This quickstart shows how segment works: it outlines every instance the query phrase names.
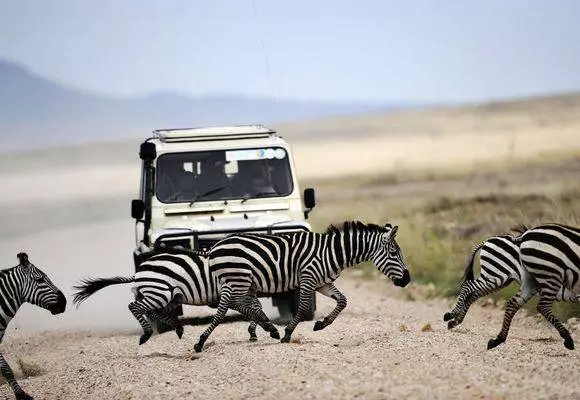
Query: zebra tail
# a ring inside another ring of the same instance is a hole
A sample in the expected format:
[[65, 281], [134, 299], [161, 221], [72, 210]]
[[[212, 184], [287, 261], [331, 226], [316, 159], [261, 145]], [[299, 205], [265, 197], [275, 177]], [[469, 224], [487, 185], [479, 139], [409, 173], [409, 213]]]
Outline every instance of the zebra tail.
[[73, 302], [78, 308], [79, 304], [95, 293], [100, 290], [108, 286], [116, 284], [123, 284], [135, 282], [135, 276], [129, 277], [123, 277], [101, 278], [91, 278], [83, 279], [80, 284], [72, 287], [77, 290], [73, 297]]
[[475, 246], [470, 255], [466, 263], [464, 268], [464, 272], [462, 280], [462, 282], [465, 282], [469, 280], [474, 280], [474, 274], [473, 270], [475, 257], [477, 253], [480, 249], [486, 242], [484, 241]]

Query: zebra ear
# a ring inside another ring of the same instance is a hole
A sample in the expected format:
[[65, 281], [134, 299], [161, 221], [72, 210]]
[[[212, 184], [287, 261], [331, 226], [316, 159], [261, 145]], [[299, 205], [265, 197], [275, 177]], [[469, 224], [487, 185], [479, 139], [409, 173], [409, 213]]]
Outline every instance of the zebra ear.
[[30, 263], [27, 254], [23, 252], [17, 254], [17, 257], [19, 261], [19, 265], [26, 267], [29, 266]]
[[389, 241], [394, 239], [396, 235], [398, 230], [398, 226], [394, 225], [388, 233], [387, 238]]

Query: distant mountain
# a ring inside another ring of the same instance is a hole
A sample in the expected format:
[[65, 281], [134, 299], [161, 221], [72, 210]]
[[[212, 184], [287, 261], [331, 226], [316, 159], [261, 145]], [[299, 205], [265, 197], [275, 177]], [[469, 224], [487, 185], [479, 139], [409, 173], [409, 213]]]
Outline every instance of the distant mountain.
[[388, 110], [399, 106], [371, 104], [350, 104], [273, 100], [232, 96], [221, 96], [194, 98], [172, 93], [158, 93], [140, 98], [109, 98], [79, 91], [48, 80], [17, 64], [0, 60], [0, 135], [2, 139], [0, 152], [31, 149], [58, 145], [126, 138], [144, 138], [155, 128], [163, 128], [262, 123], [267, 124], [305, 120], [335, 115], [345, 115]]

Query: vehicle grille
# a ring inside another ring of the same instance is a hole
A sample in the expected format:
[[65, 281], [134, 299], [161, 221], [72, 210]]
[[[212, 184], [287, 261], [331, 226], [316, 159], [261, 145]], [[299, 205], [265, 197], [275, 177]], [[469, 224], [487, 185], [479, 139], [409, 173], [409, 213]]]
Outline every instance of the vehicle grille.
[[195, 249], [200, 251], [204, 251], [205, 252], [210, 250], [219, 240], [218, 238], [206, 238], [202, 239], [199, 239], [195, 241]]

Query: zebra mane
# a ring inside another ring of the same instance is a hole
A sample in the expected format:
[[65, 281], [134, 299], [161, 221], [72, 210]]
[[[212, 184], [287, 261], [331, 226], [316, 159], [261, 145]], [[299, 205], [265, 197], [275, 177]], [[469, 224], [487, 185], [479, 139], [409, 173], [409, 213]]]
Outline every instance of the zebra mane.
[[167, 247], [159, 247], [155, 248], [149, 252], [147, 252], [147, 256], [153, 256], [161, 254], [175, 254], [180, 255], [178, 254], [193, 255], [203, 257], [207, 257], [209, 253], [204, 251], [191, 249], [182, 247], [177, 247], [169, 246]]
[[11, 272], [12, 271], [16, 268], [18, 267], [16, 266], [12, 267], [9, 267], [4, 269], [0, 269], [0, 275], [6, 274]]
[[330, 224], [326, 229], [325, 233], [330, 234], [336, 234], [347, 231], [358, 230], [369, 230], [373, 231], [386, 232], [388, 228], [392, 227], [391, 223], [384, 226], [379, 225], [370, 223], [366, 224], [360, 221], [345, 221], [342, 225], [338, 225]]

